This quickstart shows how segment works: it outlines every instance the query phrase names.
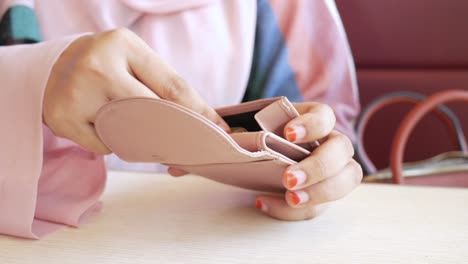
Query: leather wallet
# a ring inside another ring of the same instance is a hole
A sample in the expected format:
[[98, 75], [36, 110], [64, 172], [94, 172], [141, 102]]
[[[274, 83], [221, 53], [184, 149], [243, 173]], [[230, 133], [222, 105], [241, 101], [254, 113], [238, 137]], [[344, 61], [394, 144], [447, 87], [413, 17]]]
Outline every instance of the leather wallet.
[[245, 188], [273, 192], [284, 192], [281, 178], [286, 168], [308, 156], [316, 144], [298, 145], [283, 139], [283, 129], [287, 122], [299, 115], [294, 107], [286, 97], [263, 99], [217, 109], [218, 113], [234, 131], [230, 134], [203, 116], [175, 103], [161, 99], [135, 97], [112, 101], [103, 106], [98, 112], [95, 123], [97, 133], [106, 146], [122, 159], [131, 162], [157, 162], [223, 183]]

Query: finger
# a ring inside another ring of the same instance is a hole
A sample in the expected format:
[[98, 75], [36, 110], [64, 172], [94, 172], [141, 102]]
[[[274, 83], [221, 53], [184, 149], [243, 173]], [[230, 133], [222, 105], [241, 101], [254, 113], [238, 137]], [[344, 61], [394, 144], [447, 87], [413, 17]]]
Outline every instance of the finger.
[[324, 212], [327, 208], [329, 204], [323, 204], [301, 208], [293, 208], [289, 206], [283, 197], [274, 196], [270, 195], [263, 195], [257, 196], [256, 203], [256, 208], [268, 215], [272, 217], [280, 220], [293, 221], [306, 220], [314, 218]]
[[310, 206], [337, 200], [343, 197], [353, 190], [361, 182], [363, 174], [360, 165], [352, 159], [338, 175], [324, 180], [320, 182], [300, 190], [290, 191], [286, 191], [286, 200], [290, 206], [296, 208]]
[[188, 174], [188, 172], [186, 172], [186, 171], [171, 167], [168, 168], [168, 172], [171, 176], [178, 177], [183, 176]]
[[351, 161], [354, 154], [354, 149], [352, 144], [348, 137], [341, 133], [336, 131], [331, 132], [326, 141], [314, 150], [310, 156], [298, 163], [287, 168], [282, 178], [283, 185], [290, 190], [295, 190], [303, 188], [324, 180], [337, 174]]
[[99, 138], [95, 130], [94, 126], [90, 123], [84, 123], [81, 124], [67, 133], [69, 135], [71, 135], [69, 139], [75, 142], [86, 149], [97, 154], [101, 154], [102, 155], [106, 154], [110, 154], [111, 152], [103, 142]]
[[295, 106], [302, 115], [291, 120], [284, 128], [284, 135], [287, 140], [296, 143], [305, 143], [314, 141], [327, 136], [333, 129], [336, 122], [336, 118], [332, 109], [328, 105], [315, 103], [304, 103], [300, 104], [295, 104]]
[[159, 98], [155, 93], [134, 77], [127, 72], [121, 72], [120, 75], [121, 77], [116, 81], [114, 89], [108, 89], [108, 96], [110, 100], [121, 99], [131, 97], [140, 97]]
[[229, 127], [223, 119], [210, 107], [202, 99], [185, 81], [150, 48], [145, 44], [140, 44], [141, 48], [135, 50], [129, 57], [129, 66], [135, 77], [160, 97], [166, 100], [174, 102], [190, 109], [208, 118], [222, 128], [223, 130], [228, 131]]

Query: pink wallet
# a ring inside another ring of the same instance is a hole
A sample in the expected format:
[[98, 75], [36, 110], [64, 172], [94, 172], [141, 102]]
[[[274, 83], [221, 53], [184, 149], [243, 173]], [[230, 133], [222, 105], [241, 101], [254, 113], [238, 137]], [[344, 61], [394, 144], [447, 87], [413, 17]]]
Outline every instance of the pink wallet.
[[287, 122], [299, 115], [294, 107], [286, 97], [263, 99], [217, 109], [216, 110], [235, 132], [229, 134], [203, 116], [177, 104], [162, 99], [142, 98], [138, 97], [112, 101], [103, 106], [98, 112], [95, 124], [98, 135], [107, 147], [123, 160], [131, 162], [157, 162], [223, 183], [245, 188], [273, 192], [284, 192], [281, 178], [286, 168], [308, 156], [315, 145], [297, 145], [288, 141], [283, 138], [283, 129]]

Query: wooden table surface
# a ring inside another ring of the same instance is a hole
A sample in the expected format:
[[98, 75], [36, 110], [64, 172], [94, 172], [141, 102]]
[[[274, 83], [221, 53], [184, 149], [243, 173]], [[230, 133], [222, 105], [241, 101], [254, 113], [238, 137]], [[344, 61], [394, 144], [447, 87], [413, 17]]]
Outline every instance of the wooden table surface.
[[350, 195], [333, 206], [323, 215], [311, 221], [297, 222], [282, 222], [264, 216], [253, 207], [254, 193], [244, 190], [215, 183], [202, 178], [190, 176], [175, 179], [166, 175], [134, 173], [111, 172], [107, 189], [103, 197], [104, 205], [103, 212], [78, 229], [68, 228], [58, 232], [40, 241], [33, 241], [0, 236], [0, 263], [16, 264], [23, 263], [252, 263], [468, 263], [468, 189], [423, 188], [376, 185], [362, 185]]

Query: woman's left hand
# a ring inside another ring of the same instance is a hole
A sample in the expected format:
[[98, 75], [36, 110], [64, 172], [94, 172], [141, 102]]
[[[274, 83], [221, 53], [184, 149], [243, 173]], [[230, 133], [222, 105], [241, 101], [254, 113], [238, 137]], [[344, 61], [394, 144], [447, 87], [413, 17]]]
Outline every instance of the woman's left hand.
[[327, 105], [316, 103], [298, 103], [294, 105], [301, 115], [288, 123], [284, 130], [284, 137], [288, 140], [295, 143], [304, 143], [317, 141], [321, 144], [304, 160], [287, 168], [283, 175], [282, 181], [287, 190], [284, 198], [272, 195], [257, 195], [256, 207], [271, 217], [283, 220], [303, 220], [310, 219], [320, 214], [325, 208], [326, 203], [342, 198], [353, 190], [361, 182], [363, 175], [360, 165], [353, 159], [354, 151], [353, 145], [348, 137], [334, 129], [336, 120], [333, 110]]
[[[334, 130], [336, 119], [332, 108], [324, 104], [308, 102], [293, 104], [301, 115], [288, 123], [284, 130], [284, 137], [288, 140], [295, 143], [305, 143], [318, 141], [320, 145], [307, 158], [296, 164], [289, 166], [283, 174], [282, 181], [287, 190], [284, 197], [276, 195], [270, 195], [266, 194], [257, 196], [256, 201], [256, 207], [273, 218], [284, 220], [305, 220], [313, 218], [323, 212], [328, 202], [334, 201], [343, 197], [352, 191], [361, 182], [363, 175], [361, 167], [353, 158], [354, 150], [352, 143], [346, 135]], [[174, 176], [180, 176], [186, 173], [176, 169], [170, 168], [169, 173]]]

